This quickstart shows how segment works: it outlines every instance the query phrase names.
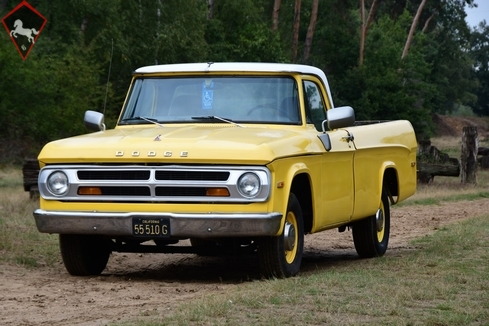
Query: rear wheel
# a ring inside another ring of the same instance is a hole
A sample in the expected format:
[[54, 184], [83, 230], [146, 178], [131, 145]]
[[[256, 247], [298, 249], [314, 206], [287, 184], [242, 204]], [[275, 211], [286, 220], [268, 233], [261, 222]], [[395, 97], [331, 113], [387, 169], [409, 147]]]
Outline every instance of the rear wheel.
[[390, 232], [390, 211], [388, 199], [386, 192], [383, 191], [379, 207], [376, 214], [367, 218], [354, 223], [352, 227], [353, 238], [356, 251], [360, 257], [365, 258], [379, 257], [384, 255], [387, 250]]
[[258, 247], [259, 261], [262, 274], [266, 277], [272, 277], [283, 278], [296, 275], [300, 269], [302, 259], [304, 242], [304, 232], [302, 211], [299, 202], [294, 194], [290, 194], [288, 204], [283, 232], [280, 236], [272, 237], [266, 237], [259, 240]]
[[87, 235], [74, 235], [60, 234], [59, 239], [61, 255], [66, 269], [72, 275], [80, 276], [99, 275], [105, 269], [111, 252], [110, 245], [110, 239], [101, 236]]

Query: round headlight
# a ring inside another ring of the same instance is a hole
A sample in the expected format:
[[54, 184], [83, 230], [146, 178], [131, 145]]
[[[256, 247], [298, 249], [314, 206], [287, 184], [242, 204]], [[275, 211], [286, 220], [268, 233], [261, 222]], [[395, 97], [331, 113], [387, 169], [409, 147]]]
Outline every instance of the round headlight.
[[68, 192], [69, 186], [68, 178], [65, 173], [64, 173], [60, 171], [56, 171], [49, 176], [47, 180], [47, 186], [50, 192], [55, 195], [60, 196], [65, 194]]
[[244, 173], [239, 179], [237, 184], [239, 193], [245, 197], [251, 198], [257, 196], [260, 191], [261, 186], [259, 177], [254, 173], [248, 172], [249, 173]]

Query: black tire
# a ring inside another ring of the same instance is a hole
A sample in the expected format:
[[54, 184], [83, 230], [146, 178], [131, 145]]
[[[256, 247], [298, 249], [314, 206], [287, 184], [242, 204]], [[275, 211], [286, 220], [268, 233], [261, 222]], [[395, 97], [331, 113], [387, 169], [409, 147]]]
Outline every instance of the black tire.
[[370, 258], [383, 256], [387, 250], [390, 232], [390, 211], [388, 198], [385, 190], [382, 194], [381, 201], [377, 213], [374, 215], [354, 223], [352, 227], [353, 238], [356, 251], [361, 258]]
[[[294, 194], [290, 194], [287, 208], [285, 225], [281, 235], [274, 237], [265, 237], [260, 239], [258, 243], [258, 253], [261, 273], [264, 277], [271, 278], [284, 278], [293, 276], [299, 273], [302, 260], [304, 241], [304, 233], [302, 209], [299, 202]], [[285, 233], [290, 235], [286, 240]]]
[[100, 275], [106, 266], [111, 252], [110, 245], [111, 240], [101, 236], [87, 235], [75, 235], [59, 234], [59, 241], [61, 254], [66, 270], [72, 275], [79, 276]]

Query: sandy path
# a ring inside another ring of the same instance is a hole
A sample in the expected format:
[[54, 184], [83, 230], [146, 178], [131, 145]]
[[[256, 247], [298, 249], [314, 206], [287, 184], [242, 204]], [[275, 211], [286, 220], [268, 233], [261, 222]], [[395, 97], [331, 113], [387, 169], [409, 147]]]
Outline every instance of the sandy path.
[[[61, 263], [53, 268], [43, 267], [32, 269], [9, 265], [0, 265], [0, 325], [104, 325], [110, 322], [143, 316], [162, 315], [170, 311], [176, 306], [190, 299], [229, 290], [241, 283], [257, 277], [257, 265], [253, 257], [198, 257], [194, 255], [166, 254], [118, 254], [112, 254], [107, 268], [102, 276], [85, 278], [69, 276]], [[389, 249], [386, 255], [396, 255], [403, 251], [415, 249], [408, 244], [411, 240], [422, 235], [431, 233], [443, 225], [489, 213], [489, 199], [479, 201], [447, 203], [435, 206], [416, 206], [392, 208], [391, 235]], [[333, 230], [317, 234], [306, 236], [306, 245], [302, 273], [318, 269], [325, 269], [346, 260], [357, 259], [350, 232], [339, 233]]]

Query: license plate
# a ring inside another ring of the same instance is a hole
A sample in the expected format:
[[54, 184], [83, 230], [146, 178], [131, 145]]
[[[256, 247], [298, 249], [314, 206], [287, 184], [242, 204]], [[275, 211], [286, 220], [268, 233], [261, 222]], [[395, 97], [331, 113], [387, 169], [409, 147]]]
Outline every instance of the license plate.
[[152, 218], [133, 218], [132, 221], [133, 228], [132, 229], [133, 236], [138, 237], [170, 237], [170, 220], [163, 218], [158, 219]]

